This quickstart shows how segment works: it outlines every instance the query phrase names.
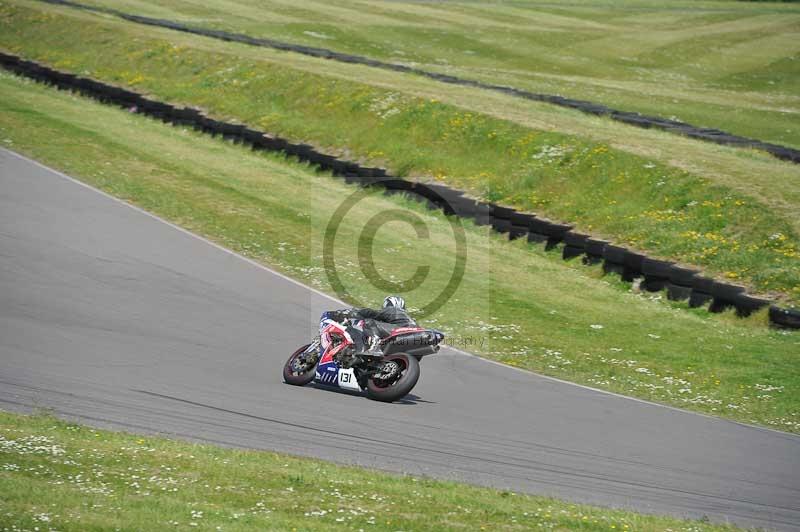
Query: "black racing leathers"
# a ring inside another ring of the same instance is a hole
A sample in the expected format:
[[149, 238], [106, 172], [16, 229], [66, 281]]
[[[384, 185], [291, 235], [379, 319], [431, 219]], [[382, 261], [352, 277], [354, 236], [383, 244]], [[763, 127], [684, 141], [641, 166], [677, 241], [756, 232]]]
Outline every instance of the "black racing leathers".
[[392, 306], [377, 310], [368, 308], [352, 309], [357, 316], [366, 320], [372, 320], [383, 323], [388, 325], [392, 325], [392, 329], [399, 327], [408, 327], [415, 326], [416, 322], [411, 318], [405, 310]]
[[336, 311], [335, 314], [341, 319], [364, 319], [363, 334], [350, 334], [356, 344], [356, 352], [360, 352], [365, 350], [365, 338], [362, 336], [383, 338], [390, 335], [391, 331], [399, 327], [411, 327], [416, 326], [416, 322], [410, 317], [406, 311], [397, 307], [388, 307], [377, 310], [368, 308], [355, 308]]

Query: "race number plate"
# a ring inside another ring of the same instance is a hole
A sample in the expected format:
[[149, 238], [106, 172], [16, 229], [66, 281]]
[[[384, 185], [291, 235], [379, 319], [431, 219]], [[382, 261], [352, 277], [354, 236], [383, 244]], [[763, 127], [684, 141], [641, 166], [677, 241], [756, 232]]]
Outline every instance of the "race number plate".
[[356, 379], [353, 369], [339, 369], [338, 376], [338, 384], [340, 388], [342, 388], [357, 391], [362, 391]]

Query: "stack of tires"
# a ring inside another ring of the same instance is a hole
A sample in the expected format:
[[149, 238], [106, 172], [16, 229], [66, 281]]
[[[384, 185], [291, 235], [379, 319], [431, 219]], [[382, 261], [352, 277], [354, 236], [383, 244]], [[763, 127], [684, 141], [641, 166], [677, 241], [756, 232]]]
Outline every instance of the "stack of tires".
[[[769, 305], [771, 301], [747, 294], [744, 287], [718, 281], [700, 275], [697, 271], [643, 255], [586, 234], [571, 231], [571, 226], [510, 208], [469, 198], [463, 192], [443, 185], [422, 183], [389, 176], [385, 169], [366, 167], [316, 151], [311, 145], [295, 143], [237, 124], [216, 120], [193, 108], [179, 107], [153, 100], [135, 92], [69, 73], [65, 73], [0, 51], [0, 66], [10, 71], [65, 90], [73, 90], [106, 103], [129, 108], [166, 122], [181, 126], [191, 126], [210, 135], [221, 135], [227, 140], [250, 145], [255, 149], [281, 151], [344, 177], [346, 182], [366, 186], [383, 186], [388, 192], [408, 194], [425, 201], [430, 208], [443, 210], [445, 214], [474, 219], [477, 225], [491, 225], [496, 232], [507, 234], [510, 240], [525, 238], [531, 243], [544, 243], [549, 250], [563, 243], [562, 256], [566, 260], [581, 256], [586, 264], [602, 263], [605, 273], [619, 273], [624, 281], [641, 280], [641, 289], [652, 292], [666, 291], [668, 299], [676, 301], [687, 301], [690, 307], [708, 306], [709, 312], [719, 312], [733, 308], [739, 316], [746, 316]], [[771, 323], [782, 327], [800, 329], [800, 311], [771, 305], [768, 312]], [[685, 124], [668, 120], [611, 113], [614, 117], [628, 121], [640, 118], [649, 120], [652, 126], [663, 128], [684, 128]], [[601, 106], [588, 108], [589, 103], [564, 99], [559, 104], [578, 107], [587, 112], [608, 114], [609, 110]], [[726, 133], [716, 130], [701, 130], [704, 135], [721, 137]], [[797, 152], [783, 154], [795, 160]]]

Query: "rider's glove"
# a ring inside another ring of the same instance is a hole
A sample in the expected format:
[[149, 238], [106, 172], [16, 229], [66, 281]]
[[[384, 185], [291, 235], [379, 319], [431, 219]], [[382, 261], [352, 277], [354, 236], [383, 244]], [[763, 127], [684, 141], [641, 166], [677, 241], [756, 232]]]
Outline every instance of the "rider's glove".
[[338, 322], [342, 322], [346, 320], [355, 316], [355, 313], [350, 309], [344, 309], [335, 311], [331, 313], [333, 319]]

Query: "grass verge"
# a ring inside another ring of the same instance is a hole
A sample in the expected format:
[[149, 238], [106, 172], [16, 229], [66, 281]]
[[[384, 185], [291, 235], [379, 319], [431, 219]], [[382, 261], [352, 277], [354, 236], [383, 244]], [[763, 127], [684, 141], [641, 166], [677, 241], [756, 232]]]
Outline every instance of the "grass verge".
[[389, 165], [400, 174], [431, 175], [490, 199], [577, 223], [579, 228], [657, 255], [704, 267], [712, 274], [748, 284], [757, 291], [782, 298], [791, 305], [800, 300], [800, 253], [797, 248], [797, 205], [792, 194], [800, 190], [792, 180], [776, 185], [788, 194], [765, 199], [763, 188], [751, 194], [742, 187], [733, 188], [614, 148], [571, 136], [527, 128], [513, 122], [463, 110], [432, 100], [285, 68], [272, 62], [207, 51], [190, 44], [199, 38], [164, 34], [82, 13], [61, 15], [59, 9], [38, 5], [31, 9], [15, 5], [4, 6], [0, 21], [5, 27], [0, 44], [68, 70], [87, 71], [103, 80], [132, 85], [169, 100], [192, 103], [287, 136], [346, 151]]
[[[800, 336], [763, 327], [763, 313], [742, 321], [729, 314], [713, 316], [630, 291], [627, 285], [602, 277], [601, 269], [568, 263], [524, 242], [508, 242], [485, 228], [466, 224], [467, 265], [464, 277], [450, 301], [425, 323], [443, 328], [453, 339], [475, 340], [461, 347], [505, 363], [605, 389], [730, 418], [800, 433], [800, 375], [797, 370]], [[322, 245], [329, 218], [355, 188], [275, 155], [257, 154], [233, 145], [0, 73], [0, 140], [4, 145], [38, 159], [113, 194], [323, 290], [332, 292], [322, 264]], [[427, 281], [406, 296], [413, 307], [422, 307], [448, 283], [455, 256], [450, 220], [414, 202], [373, 192], [360, 200], [342, 224], [336, 240], [336, 264], [355, 301], [374, 304], [385, 294], [369, 284], [358, 266], [361, 229], [374, 214], [401, 209], [423, 221], [429, 237], [421, 240], [413, 225], [393, 221], [377, 231], [372, 249], [376, 268], [385, 279], [406, 279], [420, 267], [431, 267]]]
[[724, 531], [736, 528], [566, 503], [562, 501], [452, 483], [394, 475], [268, 452], [244, 451], [94, 429], [44, 416], [26, 416], [0, 412], [0, 527], [4, 530], [80, 531], [95, 530], [345, 530], [522, 530], [536, 527], [559, 530]]
[[[718, 127], [773, 142], [800, 146], [800, 128], [796, 127], [800, 104], [800, 70], [797, 66], [799, 7], [785, 4], [717, 2], [662, 2], [626, 0], [611, 4], [596, 1], [557, 5], [547, 1], [505, 2], [485, 6], [474, 2], [450, 2], [432, 5], [409, 2], [364, 2], [348, 0], [332, 5], [312, 0], [290, 1], [218, 0], [199, 4], [182, 0], [116, 0], [110, 4], [127, 12], [189, 22], [195, 25], [321, 47], [483, 81], [597, 101], [622, 109], [679, 118], [707, 127]], [[107, 6], [109, 1], [87, 0], [91, 4]]]

